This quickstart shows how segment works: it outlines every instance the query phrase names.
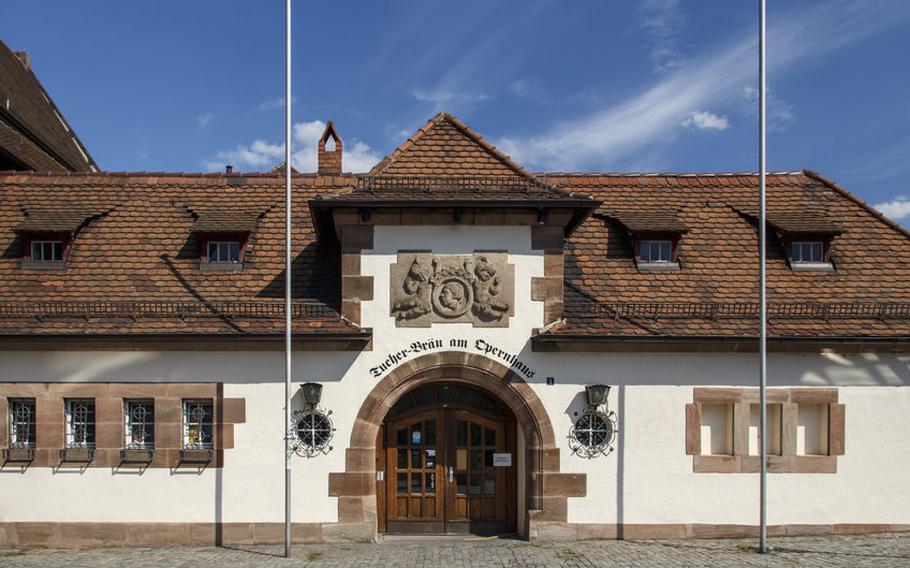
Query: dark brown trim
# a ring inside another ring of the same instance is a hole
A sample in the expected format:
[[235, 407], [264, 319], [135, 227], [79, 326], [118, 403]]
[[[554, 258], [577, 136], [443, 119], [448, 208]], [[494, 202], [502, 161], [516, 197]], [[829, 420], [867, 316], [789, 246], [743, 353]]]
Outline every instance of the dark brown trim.
[[[219, 351], [284, 350], [284, 340], [281, 334], [197, 334], [189, 333], [127, 334], [0, 334], [0, 351], [67, 350], [146, 350], [150, 349], [176, 351], [215, 350]], [[297, 333], [293, 335], [293, 349], [303, 351], [360, 351], [368, 348], [372, 338], [372, 330], [366, 330], [349, 332]]]
[[[758, 352], [758, 336], [639, 336], [579, 334], [554, 334], [540, 334], [531, 338], [532, 350], [536, 352], [632, 352]], [[768, 338], [768, 350], [774, 352], [823, 352], [837, 346], [838, 352], [858, 353], [865, 352], [910, 352], [910, 337], [847, 337], [843, 336], [817, 337], [778, 336]]]

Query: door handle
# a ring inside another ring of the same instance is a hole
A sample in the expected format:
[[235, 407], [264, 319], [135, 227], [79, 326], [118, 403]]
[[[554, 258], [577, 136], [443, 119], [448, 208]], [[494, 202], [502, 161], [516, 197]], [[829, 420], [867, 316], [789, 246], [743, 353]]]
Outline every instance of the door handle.
[[449, 483], [453, 482], [454, 480], [454, 467], [449, 465], [448, 470], [448, 479]]

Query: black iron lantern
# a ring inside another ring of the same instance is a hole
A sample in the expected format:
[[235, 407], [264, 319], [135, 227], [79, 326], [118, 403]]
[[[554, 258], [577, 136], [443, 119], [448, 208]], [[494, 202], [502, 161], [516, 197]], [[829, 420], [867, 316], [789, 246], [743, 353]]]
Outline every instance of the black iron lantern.
[[600, 384], [590, 385], [585, 387], [587, 399], [587, 403], [589, 407], [596, 408], [607, 403], [607, 399], [610, 391], [611, 386]]
[[315, 408], [319, 403], [321, 399], [321, 394], [323, 386], [321, 384], [313, 382], [308, 382], [301, 385], [300, 390], [305, 406], [311, 408]]

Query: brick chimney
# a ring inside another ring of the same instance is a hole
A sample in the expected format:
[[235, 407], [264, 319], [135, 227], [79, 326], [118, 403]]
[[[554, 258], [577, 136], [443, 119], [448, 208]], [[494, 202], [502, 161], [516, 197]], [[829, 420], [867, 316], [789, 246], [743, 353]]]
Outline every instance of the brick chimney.
[[342, 171], [342, 141], [338, 135], [332, 121], [328, 121], [326, 128], [318, 143], [318, 174], [340, 174]]

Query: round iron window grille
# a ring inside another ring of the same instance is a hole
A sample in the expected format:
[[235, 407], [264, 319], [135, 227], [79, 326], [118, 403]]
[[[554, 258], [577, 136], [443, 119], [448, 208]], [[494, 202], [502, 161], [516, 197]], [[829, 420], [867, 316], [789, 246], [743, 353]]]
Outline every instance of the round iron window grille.
[[291, 430], [292, 448], [295, 453], [303, 457], [311, 457], [329, 452], [333, 449], [330, 443], [334, 435], [335, 429], [328, 415], [319, 410], [314, 409], [305, 411], [296, 411]]
[[613, 451], [613, 443], [616, 433], [615, 413], [611, 412], [607, 414], [599, 411], [587, 411], [572, 426], [569, 436], [569, 445], [574, 454], [590, 459], [602, 455], [607, 455]]

